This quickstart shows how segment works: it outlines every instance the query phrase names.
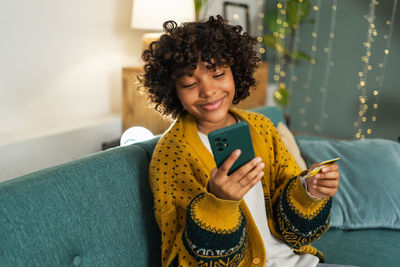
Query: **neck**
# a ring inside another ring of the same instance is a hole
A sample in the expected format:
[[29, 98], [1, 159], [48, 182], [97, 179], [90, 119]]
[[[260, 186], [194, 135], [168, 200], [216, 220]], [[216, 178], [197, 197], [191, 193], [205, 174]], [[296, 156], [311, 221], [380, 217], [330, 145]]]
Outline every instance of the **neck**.
[[222, 121], [217, 123], [213, 122], [214, 123], [206, 122], [208, 121], [202, 122], [196, 121], [197, 125], [197, 130], [202, 133], [206, 135], [210, 132], [227, 126], [237, 123], [237, 119], [236, 118], [233, 114], [229, 113], [228, 113], [225, 120]]

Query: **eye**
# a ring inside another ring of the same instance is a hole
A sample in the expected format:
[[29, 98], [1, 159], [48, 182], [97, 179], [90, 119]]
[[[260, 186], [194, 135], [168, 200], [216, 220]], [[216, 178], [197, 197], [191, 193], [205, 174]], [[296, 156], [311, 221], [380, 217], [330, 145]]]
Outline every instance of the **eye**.
[[225, 74], [225, 72], [224, 72], [217, 74], [212, 77], [217, 78], [224, 76]]
[[189, 84], [183, 84], [182, 87], [184, 88], [188, 88], [192, 87], [196, 85], [196, 82]]

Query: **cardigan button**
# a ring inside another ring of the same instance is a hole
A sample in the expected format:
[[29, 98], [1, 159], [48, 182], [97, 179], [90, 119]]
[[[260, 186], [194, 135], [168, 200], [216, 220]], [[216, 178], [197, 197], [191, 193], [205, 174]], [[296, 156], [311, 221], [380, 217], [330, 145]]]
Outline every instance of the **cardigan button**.
[[253, 264], [259, 264], [260, 263], [260, 259], [261, 258], [257, 257], [253, 259]]

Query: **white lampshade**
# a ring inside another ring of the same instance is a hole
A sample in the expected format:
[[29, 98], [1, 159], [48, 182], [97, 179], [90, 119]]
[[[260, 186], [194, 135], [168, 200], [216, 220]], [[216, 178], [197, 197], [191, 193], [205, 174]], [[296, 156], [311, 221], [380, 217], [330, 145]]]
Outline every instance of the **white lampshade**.
[[163, 23], [168, 20], [174, 20], [179, 24], [185, 22], [194, 21], [195, 17], [194, 0], [133, 0], [133, 7], [132, 14], [131, 27], [137, 29], [160, 30], [161, 32]]

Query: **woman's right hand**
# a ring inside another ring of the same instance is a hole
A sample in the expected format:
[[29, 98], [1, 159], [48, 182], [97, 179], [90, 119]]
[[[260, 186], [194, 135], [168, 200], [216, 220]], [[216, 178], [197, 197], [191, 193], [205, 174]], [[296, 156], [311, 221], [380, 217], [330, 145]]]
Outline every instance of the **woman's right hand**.
[[242, 166], [228, 177], [228, 171], [239, 157], [241, 152], [238, 148], [228, 157], [218, 169], [214, 168], [210, 174], [210, 179], [208, 183], [208, 191], [220, 199], [240, 201], [246, 193], [262, 178], [264, 174], [263, 169], [265, 166], [260, 157], [255, 158]]

